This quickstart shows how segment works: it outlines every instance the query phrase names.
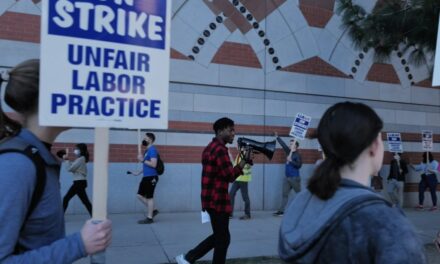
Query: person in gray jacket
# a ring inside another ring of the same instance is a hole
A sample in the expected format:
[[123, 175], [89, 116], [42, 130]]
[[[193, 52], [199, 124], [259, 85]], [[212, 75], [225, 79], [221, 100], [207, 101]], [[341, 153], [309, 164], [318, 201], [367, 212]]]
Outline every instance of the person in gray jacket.
[[66, 194], [63, 199], [63, 206], [64, 212], [66, 211], [69, 203], [70, 199], [77, 195], [88, 211], [90, 216], [92, 216], [92, 206], [86, 192], [87, 184], [87, 164], [86, 164], [89, 160], [89, 153], [87, 149], [87, 145], [83, 143], [78, 143], [73, 151], [77, 158], [72, 162], [67, 159], [67, 154], [63, 157], [66, 162], [66, 166], [68, 171], [72, 173], [74, 180], [72, 185]]
[[308, 184], [307, 189], [300, 193], [288, 206], [280, 227], [278, 251], [280, 258], [289, 263], [381, 263], [392, 264], [409, 263], [413, 264], [426, 263], [423, 246], [414, 229], [399, 207], [394, 207], [382, 197], [369, 188], [370, 177], [378, 172], [382, 165], [384, 150], [381, 134], [383, 123], [376, 113], [369, 107], [360, 103], [343, 102], [335, 104], [325, 112], [318, 126], [316, 135], [327, 158], [316, 169]]
[[275, 136], [277, 140], [282, 147], [286, 155], [285, 172], [285, 176], [283, 180], [282, 195], [282, 201], [278, 211], [273, 214], [275, 216], [282, 216], [284, 212], [285, 207], [288, 202], [289, 195], [292, 189], [298, 194], [301, 190], [301, 186], [300, 169], [302, 165], [302, 160], [301, 156], [297, 151], [299, 147], [299, 142], [291, 138], [289, 146], [278, 136], [277, 132], [274, 132]]
[[31, 159], [21, 153], [11, 152], [0, 154], [0, 181], [0, 263], [54, 263], [58, 264], [71, 263], [90, 254], [94, 254], [105, 249], [111, 243], [111, 220], [105, 220], [96, 224], [90, 220], [86, 221], [81, 231], [70, 234], [66, 236], [63, 210], [61, 200], [59, 176], [59, 163], [50, 151], [51, 147], [57, 136], [68, 128], [41, 126], [38, 121], [39, 71], [40, 61], [35, 59], [23, 62], [13, 68], [5, 78], [0, 78], [0, 87], [3, 81], [8, 81], [4, 93], [5, 102], [23, 117], [23, 125], [9, 118], [0, 107], [0, 144], [10, 141], [18, 141], [33, 147], [33, 153], [39, 153], [45, 169], [45, 181], [43, 190], [33, 210], [29, 210], [34, 201], [33, 194], [36, 190], [38, 179], [38, 169]]

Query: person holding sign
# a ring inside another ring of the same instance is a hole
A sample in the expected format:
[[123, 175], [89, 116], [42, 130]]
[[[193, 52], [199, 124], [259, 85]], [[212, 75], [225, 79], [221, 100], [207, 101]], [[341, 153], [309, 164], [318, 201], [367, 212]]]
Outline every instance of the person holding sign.
[[421, 177], [419, 184], [419, 203], [416, 207], [416, 209], [424, 209], [423, 202], [424, 204], [424, 193], [427, 187], [429, 189], [431, 194], [432, 204], [430, 211], [434, 211], [437, 210], [437, 200], [436, 189], [438, 182], [437, 178], [438, 168], [438, 161], [434, 160], [433, 156], [431, 152], [424, 152], [422, 158], [422, 162], [418, 165], [410, 165], [414, 170], [422, 172]]
[[234, 181], [237, 177], [243, 174], [243, 168], [252, 162], [250, 149], [240, 153], [242, 158], [238, 164], [233, 167], [228, 154], [227, 143], [232, 144], [235, 134], [234, 121], [225, 117], [217, 120], [213, 126], [216, 135], [202, 153], [202, 177], [201, 181], [202, 185], [201, 195], [202, 211], [207, 211], [209, 215], [213, 234], [208, 237], [193, 249], [184, 254], [177, 256], [176, 260], [178, 264], [186, 264], [193, 263], [214, 248], [212, 263], [219, 264], [225, 264], [227, 252], [230, 243], [229, 220], [229, 216], [232, 212], [228, 188], [229, 183]]
[[[21, 63], [11, 70], [6, 78], [0, 78], [0, 82], [8, 81], [5, 92], [5, 102], [23, 116], [23, 125], [7, 117], [4, 112], [0, 109], [0, 148], [8, 148], [15, 151], [4, 152], [0, 156], [1, 177], [0, 195], [0, 263], [71, 263], [90, 254], [94, 254], [107, 248], [111, 241], [111, 220], [105, 220], [96, 224], [88, 219], [80, 231], [67, 236], [65, 235], [64, 216], [61, 199], [59, 178], [60, 164], [50, 152], [51, 147], [57, 136], [69, 128], [63, 127], [50, 127], [40, 126], [38, 120], [38, 109], [40, 60], [29, 60]], [[30, 152], [19, 151], [20, 147], [31, 150]]]
[[280, 144], [287, 155], [286, 159], [285, 168], [285, 177], [283, 181], [282, 200], [281, 204], [277, 212], [272, 215], [277, 216], [283, 216], [285, 208], [288, 202], [289, 195], [292, 189], [298, 194], [301, 190], [301, 186], [300, 169], [302, 165], [302, 159], [300, 155], [297, 150], [299, 147], [299, 142], [294, 139], [290, 139], [290, 143], [289, 147], [278, 135], [275, 131], [275, 136], [277, 140]]
[[387, 191], [389, 195], [391, 202], [396, 206], [403, 206], [403, 191], [405, 179], [405, 176], [408, 172], [407, 163], [401, 159], [401, 153], [394, 153], [393, 158], [390, 163], [390, 168], [387, 185]]
[[73, 174], [74, 179], [73, 184], [70, 188], [66, 194], [63, 199], [63, 204], [64, 212], [66, 211], [69, 203], [70, 199], [77, 195], [88, 211], [90, 216], [92, 216], [92, 206], [89, 200], [85, 189], [87, 188], [87, 166], [86, 164], [89, 160], [89, 153], [87, 149], [87, 145], [83, 143], [80, 143], [75, 146], [74, 153], [77, 157], [73, 162], [69, 161], [66, 153], [63, 157], [64, 160], [66, 160], [67, 170]]
[[369, 106], [359, 103], [343, 102], [331, 106], [324, 114], [319, 123], [316, 135], [327, 157], [314, 172], [308, 183], [307, 189], [301, 192], [287, 207], [280, 227], [278, 249], [280, 258], [289, 263], [415, 263], [419, 264], [426, 263], [423, 246], [414, 228], [402, 211], [393, 208], [389, 202], [369, 188], [370, 176], [378, 173], [382, 165], [384, 150], [381, 131], [383, 124], [379, 116]]

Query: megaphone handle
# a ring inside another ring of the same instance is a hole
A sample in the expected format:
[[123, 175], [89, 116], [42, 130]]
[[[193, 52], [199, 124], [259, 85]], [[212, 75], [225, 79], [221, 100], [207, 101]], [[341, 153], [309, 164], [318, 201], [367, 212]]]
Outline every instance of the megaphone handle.
[[240, 151], [241, 159], [245, 161], [247, 163], [249, 163], [250, 157], [250, 153], [252, 150], [252, 149], [248, 144], [247, 146], [246, 144], [244, 153]]

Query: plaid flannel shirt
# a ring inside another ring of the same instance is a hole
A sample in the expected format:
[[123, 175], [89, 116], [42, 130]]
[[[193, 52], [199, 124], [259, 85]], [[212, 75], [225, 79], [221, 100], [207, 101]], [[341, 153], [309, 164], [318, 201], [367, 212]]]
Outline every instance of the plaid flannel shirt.
[[228, 154], [228, 150], [224, 143], [216, 138], [215, 137], [204, 150], [202, 156], [202, 189], [201, 193], [202, 209], [212, 209], [220, 213], [231, 213], [232, 211], [228, 189], [229, 182], [233, 182], [239, 175], [243, 174], [242, 169], [238, 166], [233, 167]]

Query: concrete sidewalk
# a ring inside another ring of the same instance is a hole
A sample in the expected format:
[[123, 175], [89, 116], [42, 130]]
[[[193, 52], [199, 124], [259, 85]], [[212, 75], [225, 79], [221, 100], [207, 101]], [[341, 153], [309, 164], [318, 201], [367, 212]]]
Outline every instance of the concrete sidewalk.
[[[138, 225], [136, 221], [145, 217], [141, 214], [113, 214], [109, 217], [113, 222], [113, 241], [106, 253], [106, 264], [121, 263], [136, 264], [173, 263], [176, 255], [183, 253], [195, 246], [211, 233], [211, 228], [209, 224], [200, 224], [200, 212], [192, 212], [188, 213], [160, 213], [155, 219], [156, 223], [148, 225]], [[253, 219], [246, 221], [241, 221], [236, 217], [230, 221], [231, 242], [228, 252], [228, 259], [264, 256], [277, 256], [278, 229], [282, 218], [272, 216], [272, 211], [262, 211], [253, 213]], [[418, 211], [406, 208], [405, 212], [410, 220], [416, 227], [418, 233], [425, 244], [431, 243], [436, 233], [440, 228], [440, 212]], [[80, 229], [87, 218], [87, 215], [67, 215], [66, 220], [67, 234]], [[90, 259], [83, 259], [74, 263], [89, 264]], [[201, 260], [211, 260], [212, 252]]]

